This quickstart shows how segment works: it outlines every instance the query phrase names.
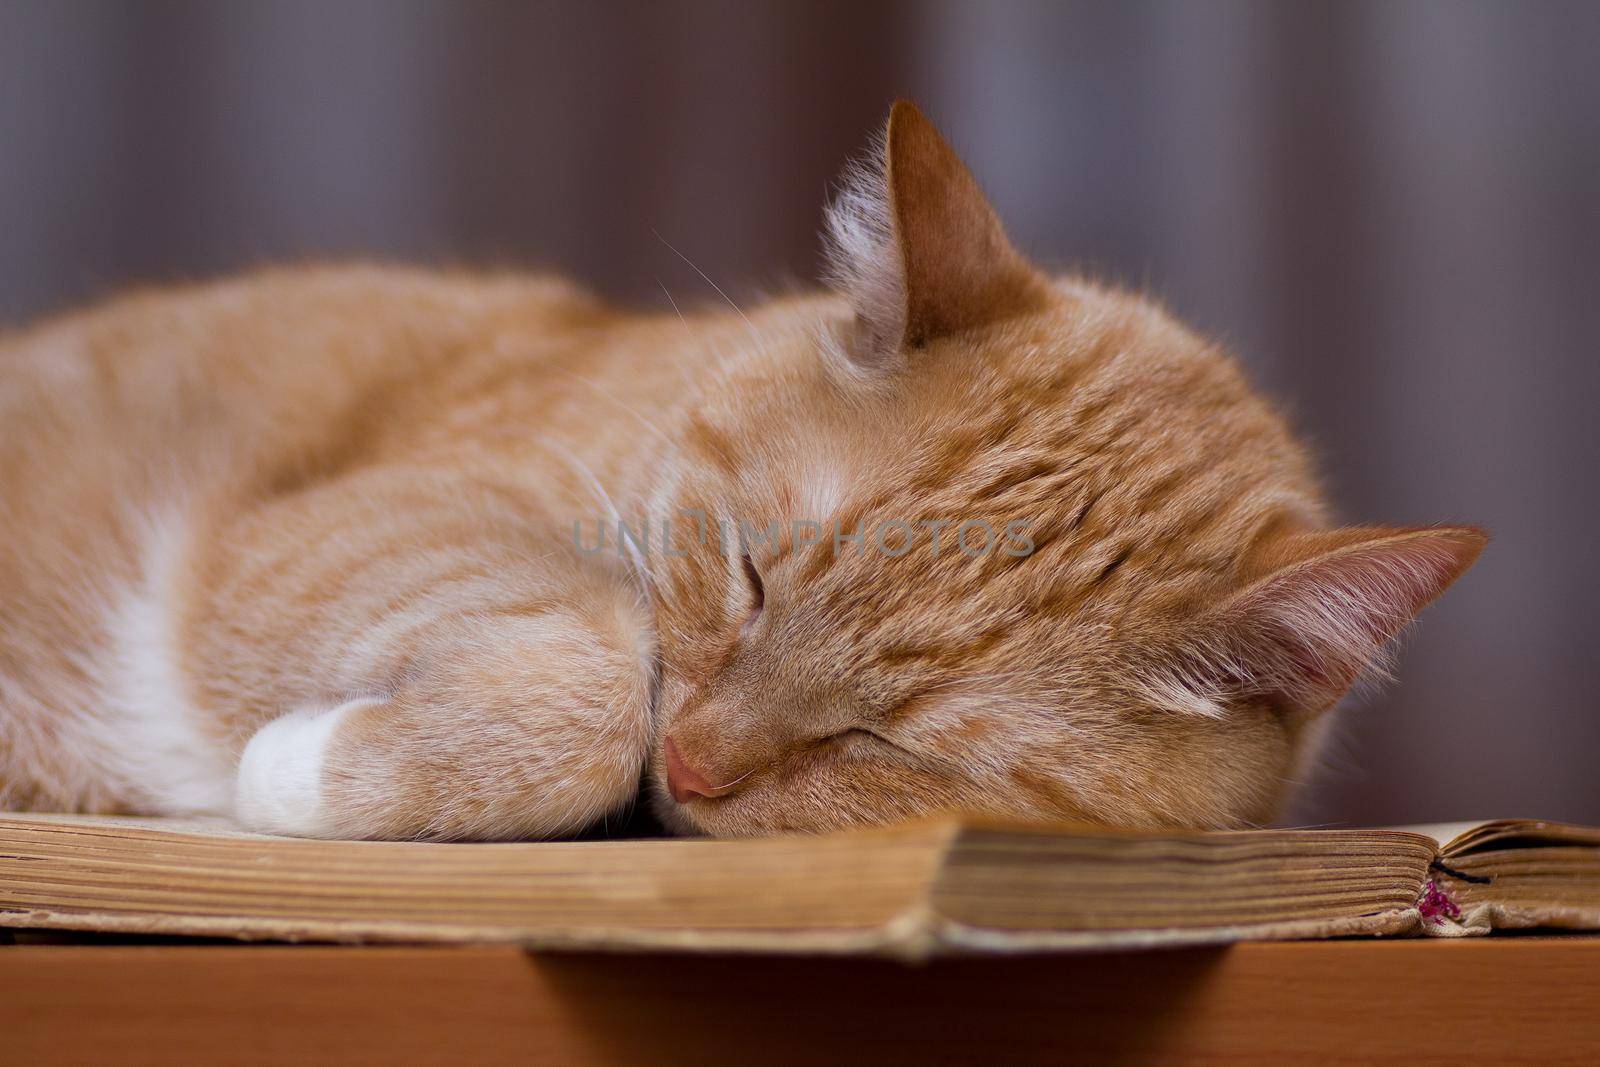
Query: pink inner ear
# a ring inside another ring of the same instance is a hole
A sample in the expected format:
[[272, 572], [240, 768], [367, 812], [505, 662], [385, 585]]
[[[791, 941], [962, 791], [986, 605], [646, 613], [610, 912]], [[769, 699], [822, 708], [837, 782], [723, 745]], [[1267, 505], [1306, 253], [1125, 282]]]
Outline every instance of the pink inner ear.
[[1218, 624], [1227, 635], [1231, 656], [1253, 689], [1278, 692], [1298, 706], [1330, 704], [1347, 690], [1393, 637], [1472, 563], [1487, 539], [1481, 531], [1469, 528], [1380, 531], [1363, 541], [1353, 530], [1306, 537], [1302, 547], [1307, 554], [1247, 588], [1219, 610]]

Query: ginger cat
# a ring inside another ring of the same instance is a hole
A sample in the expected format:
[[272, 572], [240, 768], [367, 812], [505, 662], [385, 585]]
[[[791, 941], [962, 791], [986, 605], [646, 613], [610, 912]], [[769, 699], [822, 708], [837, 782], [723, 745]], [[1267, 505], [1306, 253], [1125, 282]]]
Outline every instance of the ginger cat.
[[1227, 357], [1140, 298], [1041, 273], [1014, 249], [971, 176], [919, 110], [898, 103], [873, 164], [854, 171], [829, 215], [836, 293], [775, 300], [745, 314], [639, 315], [616, 311], [561, 280], [371, 268], [295, 269], [125, 298], [12, 335], [0, 349], [0, 807], [91, 812], [230, 813], [249, 828], [296, 835], [363, 838], [509, 838], [572, 833], [646, 792], [669, 828], [718, 836], [832, 828], [944, 810], [1137, 826], [1239, 827], [1270, 818], [1330, 708], [1410, 619], [1470, 565], [1487, 538], [1474, 527], [1331, 529], [1304, 453]]

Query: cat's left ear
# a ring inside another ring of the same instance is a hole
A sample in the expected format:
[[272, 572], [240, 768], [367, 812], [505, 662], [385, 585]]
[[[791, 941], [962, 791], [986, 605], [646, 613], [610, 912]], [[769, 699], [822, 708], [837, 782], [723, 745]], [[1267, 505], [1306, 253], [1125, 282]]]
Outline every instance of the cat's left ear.
[[847, 173], [843, 190], [827, 211], [831, 281], [851, 299], [857, 317], [851, 357], [863, 365], [888, 365], [901, 352], [923, 346], [932, 340], [1035, 309], [1044, 303], [1047, 282], [1010, 243], [994, 211], [965, 166], [926, 116], [913, 104], [901, 100], [894, 105], [882, 142], [881, 159]]
[[[1183, 694], [1199, 698], [1190, 706], [1218, 711], [1240, 697], [1263, 699], [1286, 713], [1315, 714], [1329, 708], [1381, 657], [1388, 643], [1473, 563], [1489, 539], [1479, 527], [1464, 526], [1420, 528], [1354, 528], [1289, 535], [1266, 548], [1257, 562], [1257, 577], [1202, 618], [1196, 655], [1179, 669]], [[1167, 693], [1180, 692], [1180, 686], [1167, 685]]]

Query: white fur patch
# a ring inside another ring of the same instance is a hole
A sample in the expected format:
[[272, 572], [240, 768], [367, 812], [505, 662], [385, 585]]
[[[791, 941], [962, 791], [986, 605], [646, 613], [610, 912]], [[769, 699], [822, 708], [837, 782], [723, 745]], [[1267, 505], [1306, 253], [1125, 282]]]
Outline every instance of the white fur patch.
[[867, 160], [853, 164], [844, 171], [840, 191], [826, 210], [826, 276], [830, 285], [849, 299], [864, 333], [852, 347], [851, 355], [856, 361], [875, 362], [896, 350], [906, 326], [906, 293], [904, 271], [897, 242], [891, 202], [884, 170], [885, 146], [881, 133]]
[[327, 748], [336, 729], [351, 711], [377, 703], [382, 699], [368, 698], [351, 701], [329, 710], [304, 710], [287, 714], [264, 725], [250, 740], [240, 761], [234, 803], [235, 818], [249, 829], [291, 836], [320, 837], [328, 835], [322, 776]]
[[200, 710], [190, 705], [182, 682], [176, 652], [172, 587], [176, 570], [185, 556], [187, 538], [179, 509], [142, 521], [142, 580], [119, 597], [107, 618], [113, 651], [103, 676], [101, 707], [93, 710], [103, 724], [96, 732], [106, 745], [102, 759], [108, 776], [154, 812], [169, 814], [218, 814], [228, 810], [232, 763], [221, 745], [202, 730]]
[[823, 465], [830, 458], [825, 456], [801, 472], [796, 493], [798, 512], [796, 518], [827, 525], [845, 502], [845, 472], [841, 466]]

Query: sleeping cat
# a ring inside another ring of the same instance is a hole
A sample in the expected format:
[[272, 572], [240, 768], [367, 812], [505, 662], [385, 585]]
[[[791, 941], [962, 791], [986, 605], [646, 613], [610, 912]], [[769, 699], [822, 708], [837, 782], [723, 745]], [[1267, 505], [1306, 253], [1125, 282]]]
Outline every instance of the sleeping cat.
[[572, 833], [646, 794], [672, 830], [720, 835], [820, 830], [949, 810], [1132, 826], [1233, 827], [1267, 820], [1314, 747], [1320, 721], [1405, 624], [1472, 563], [1486, 539], [1475, 527], [1331, 528], [1303, 450], [1225, 356], [1141, 298], [1042, 273], [1013, 248], [971, 176], [916, 107], [897, 103], [872, 164], [852, 172], [829, 214], [834, 291], [694, 317], [625, 314], [556, 279], [370, 268], [288, 269], [203, 286], [133, 295], [8, 337], [0, 355], [0, 807], [89, 812], [226, 813], [263, 832], [350, 838], [509, 838]]

